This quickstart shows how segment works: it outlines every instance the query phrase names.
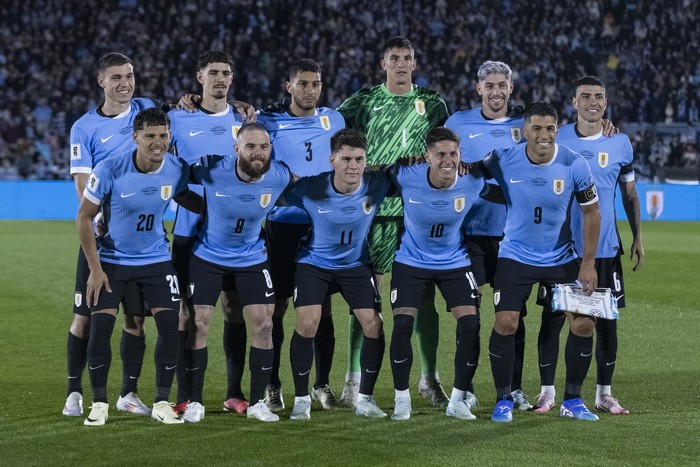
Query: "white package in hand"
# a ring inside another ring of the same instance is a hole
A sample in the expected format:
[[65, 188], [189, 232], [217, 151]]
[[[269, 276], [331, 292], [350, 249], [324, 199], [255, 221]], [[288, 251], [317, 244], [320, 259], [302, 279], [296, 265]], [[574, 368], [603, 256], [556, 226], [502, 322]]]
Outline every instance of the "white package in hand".
[[598, 288], [590, 296], [583, 293], [579, 283], [570, 283], [566, 284], [557, 284], [553, 289], [552, 306], [553, 311], [566, 311], [598, 318], [613, 320], [619, 319], [619, 315], [617, 303], [617, 298], [613, 296], [610, 288]]

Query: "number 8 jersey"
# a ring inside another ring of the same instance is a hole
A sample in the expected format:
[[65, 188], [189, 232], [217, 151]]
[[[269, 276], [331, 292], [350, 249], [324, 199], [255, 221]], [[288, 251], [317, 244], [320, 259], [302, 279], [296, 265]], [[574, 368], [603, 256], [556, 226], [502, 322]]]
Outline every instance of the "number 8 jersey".
[[483, 164], [486, 170], [500, 185], [506, 199], [507, 215], [504, 239], [500, 242], [499, 258], [508, 258], [525, 264], [537, 266], [557, 266], [569, 262], [578, 257], [574, 249], [570, 224], [571, 209], [580, 209], [573, 205], [574, 195], [579, 204], [584, 205], [596, 203], [598, 199], [590, 170], [584, 158], [566, 147], [556, 144], [553, 159], [546, 164], [536, 164], [530, 161], [526, 154], [526, 143], [511, 148], [494, 150], [485, 157]]

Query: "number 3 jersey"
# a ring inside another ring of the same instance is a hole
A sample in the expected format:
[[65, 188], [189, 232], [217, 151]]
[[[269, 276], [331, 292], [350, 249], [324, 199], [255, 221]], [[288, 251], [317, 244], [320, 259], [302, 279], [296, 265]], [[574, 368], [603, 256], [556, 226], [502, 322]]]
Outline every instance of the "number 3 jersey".
[[104, 237], [99, 244], [99, 256], [102, 261], [125, 265], [145, 265], [171, 260], [163, 220], [167, 208], [172, 198], [186, 191], [189, 172], [187, 164], [173, 155], [166, 154], [160, 168], [153, 172], [145, 173], [136, 168], [136, 150], [110, 157], [97, 164], [88, 180], [83, 196], [90, 201], [101, 206], [107, 231]]
[[535, 266], [555, 266], [567, 263], [579, 256], [574, 252], [570, 221], [570, 210], [580, 208], [573, 205], [574, 196], [581, 206], [596, 203], [598, 199], [589, 167], [582, 157], [564, 146], [556, 144], [553, 159], [546, 164], [536, 164], [527, 159], [525, 143], [511, 148], [495, 150], [488, 154], [483, 161], [484, 168], [500, 185], [506, 200], [507, 214], [504, 239], [500, 243], [499, 258], [507, 258]]
[[370, 264], [367, 239], [370, 226], [379, 206], [393, 186], [390, 177], [381, 171], [365, 171], [360, 184], [354, 192], [346, 194], [337, 192], [333, 184], [334, 172], [326, 172], [315, 176], [302, 178], [283, 196], [288, 204], [302, 208], [307, 212], [312, 224], [309, 235], [302, 243], [297, 258], [298, 262], [328, 269], [343, 269]]
[[462, 225], [469, 210], [485, 188], [486, 184], [482, 174], [476, 169], [464, 176], [457, 176], [455, 181], [450, 187], [439, 189], [432, 186], [428, 180], [430, 166], [426, 164], [419, 164], [411, 167], [399, 167], [394, 173], [396, 183], [400, 189], [404, 213], [404, 231], [401, 237], [400, 247], [396, 254], [395, 261], [417, 268], [445, 270], [469, 266], [471, 262], [463, 242]]
[[237, 174], [236, 169], [237, 156], [207, 155], [191, 167], [193, 182], [203, 185], [207, 211], [203, 215], [203, 224], [195, 242], [193, 253], [201, 259], [218, 265], [230, 267], [244, 267], [261, 263], [267, 259], [267, 251], [264, 240], [261, 235], [261, 224], [281, 194], [292, 182], [292, 175], [288, 167], [283, 162], [271, 161], [269, 169], [259, 180], [251, 182], [242, 181]]

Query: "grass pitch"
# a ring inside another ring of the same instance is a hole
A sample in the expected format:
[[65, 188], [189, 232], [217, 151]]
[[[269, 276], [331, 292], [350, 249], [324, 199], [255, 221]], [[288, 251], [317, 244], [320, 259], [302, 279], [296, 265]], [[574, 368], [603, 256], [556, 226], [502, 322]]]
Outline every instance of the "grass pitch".
[[[635, 274], [625, 258], [628, 309], [621, 311], [618, 363], [613, 392], [632, 413], [628, 416], [603, 415], [597, 423], [561, 419], [556, 411], [546, 414], [516, 413], [512, 425], [493, 424], [489, 419], [495, 399], [486, 347], [493, 320], [491, 292], [486, 289], [482, 309], [482, 355], [475, 383], [479, 404], [476, 421], [466, 422], [445, 417], [444, 411], [432, 408], [417, 395], [418, 358], [416, 354], [412, 382], [414, 417], [408, 422], [358, 419], [350, 410], [324, 412], [314, 405], [310, 422], [290, 422], [288, 407], [277, 424], [266, 424], [223, 412], [221, 405], [225, 389], [225, 366], [221, 342], [222, 318], [217, 314], [210, 336], [210, 357], [205, 390], [206, 417], [201, 423], [167, 427], [141, 416], [120, 414], [115, 408], [121, 377], [118, 325], [113, 338], [113, 363], [109, 381], [110, 417], [105, 427], [83, 427], [83, 418], [63, 417], [60, 412], [66, 395], [65, 340], [71, 320], [77, 239], [73, 222], [5, 221], [0, 223], [0, 465], [466, 465], [700, 465], [700, 399], [698, 351], [700, 294], [697, 290], [697, 268], [700, 263], [700, 233], [697, 223], [647, 223], [643, 226], [647, 263]], [[332, 386], [339, 394], [346, 369], [347, 307], [336, 297], [334, 314], [337, 340]], [[533, 400], [539, 388], [536, 354], [539, 314], [531, 304], [523, 387]], [[446, 313], [441, 316], [440, 377], [449, 394], [453, 375], [454, 319]], [[139, 392], [143, 400], [150, 403], [153, 392], [153, 352], [156, 332], [153, 320], [147, 321], [148, 347]], [[394, 399], [387, 353], [376, 391], [378, 404], [391, 414]], [[294, 322], [294, 311], [289, 309], [285, 322], [286, 336], [282, 376], [287, 406], [293, 404], [293, 388], [288, 362], [288, 345]], [[584, 398], [592, 408], [595, 388], [595, 362], [584, 385]], [[560, 355], [557, 387], [559, 398], [563, 393], [564, 355]], [[384, 309], [386, 334], [391, 335], [390, 309]], [[90, 402], [89, 379], [85, 371], [86, 414]], [[626, 225], [620, 226], [626, 248], [631, 242]]]

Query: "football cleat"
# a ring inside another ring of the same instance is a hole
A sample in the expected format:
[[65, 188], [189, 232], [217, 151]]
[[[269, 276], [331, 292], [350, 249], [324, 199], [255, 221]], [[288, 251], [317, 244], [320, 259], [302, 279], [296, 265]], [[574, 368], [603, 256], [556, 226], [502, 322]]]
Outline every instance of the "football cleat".
[[173, 411], [179, 415], [182, 415], [187, 408], [189, 401], [187, 400], [182, 402], [178, 403], [173, 406]]
[[411, 402], [411, 397], [396, 397], [394, 411], [391, 417], [392, 420], [401, 421], [410, 419], [412, 411]]
[[235, 398], [230, 398], [223, 402], [223, 407], [224, 411], [229, 412], [235, 412], [241, 414], [246, 413], [249, 406], [248, 402], [245, 398], [239, 397], [233, 397]]
[[554, 406], [555, 400], [555, 395], [548, 393], [543, 393], [538, 395], [536, 403], [531, 411], [538, 413], [544, 413], [548, 412]]
[[531, 410], [532, 406], [529, 402], [525, 393], [520, 389], [511, 392], [514, 402], [514, 408], [519, 409], [517, 410], [524, 411]]
[[268, 385], [265, 390], [265, 396], [264, 401], [268, 408], [273, 412], [277, 412], [283, 410], [285, 406], [282, 394], [281, 388], [270, 385]]
[[500, 400], [496, 405], [493, 412], [491, 419], [492, 421], [501, 423], [501, 422], [505, 423], [512, 422], [513, 405], [513, 401], [507, 400]]
[[171, 404], [167, 401], [160, 401], [153, 404], [153, 408], [151, 414], [151, 418], [156, 421], [160, 422], [164, 424], [181, 424], [185, 422], [173, 409], [174, 404]]
[[201, 403], [197, 402], [190, 402], [182, 415], [182, 419], [186, 422], [191, 423], [195, 423], [200, 422], [204, 418], [205, 414], [205, 407]]
[[62, 414], [66, 416], [75, 416], [75, 417], [83, 415], [83, 398], [81, 393], [77, 392], [71, 392], [67, 398], [63, 409]]
[[311, 400], [309, 396], [303, 397], [295, 397], [294, 406], [290, 415], [291, 420], [310, 420], [310, 412]]
[[377, 405], [375, 401], [373, 395], [368, 398], [363, 398], [359, 400], [355, 408], [355, 413], [359, 416], [363, 416], [369, 418], [383, 418], [388, 415], [380, 409]]
[[271, 412], [266, 404], [263, 400], [259, 400], [255, 405], [248, 407], [247, 412], [247, 418], [255, 418], [264, 422], [275, 422], [279, 421], [279, 416]]
[[84, 421], [84, 425], [89, 426], [100, 426], [104, 425], [108, 418], [108, 404], [103, 402], [94, 402], [91, 407], [91, 411], [87, 418]]
[[465, 399], [464, 399], [467, 404], [469, 407], [470, 411], [476, 409], [478, 405], [478, 401], [476, 397], [472, 392], [466, 391]]
[[127, 412], [133, 413], [146, 416], [151, 415], [151, 409], [144, 404], [140, 399], [136, 393], [132, 391], [123, 397], [119, 397], [117, 402], [116, 407], [118, 411]]
[[355, 408], [357, 404], [358, 400], [359, 388], [359, 383], [353, 380], [349, 380], [345, 382], [345, 384], [339, 402], [342, 406], [350, 408]]
[[477, 418], [471, 413], [470, 406], [469, 402], [465, 399], [458, 402], [454, 403], [450, 400], [446, 409], [446, 415], [449, 417], [453, 417], [464, 420], [473, 420]]
[[327, 410], [332, 409], [340, 408], [341, 406], [333, 391], [327, 384], [323, 386], [318, 388], [313, 388], [311, 392], [311, 400], [316, 401], [321, 403], [323, 409]]
[[438, 379], [434, 379], [424, 380], [422, 377], [418, 387], [420, 395], [431, 401], [432, 405], [435, 407], [447, 407], [449, 400], [444, 390], [441, 383]]
[[616, 415], [625, 415], [631, 412], [627, 409], [623, 408], [619, 403], [618, 400], [609, 394], [605, 394], [607, 395], [602, 395], [600, 399], [596, 400], [595, 405], [595, 409], [599, 411], [606, 412]]
[[564, 400], [560, 408], [560, 417], [573, 418], [581, 420], [596, 421], [600, 418], [588, 410], [580, 398]]

